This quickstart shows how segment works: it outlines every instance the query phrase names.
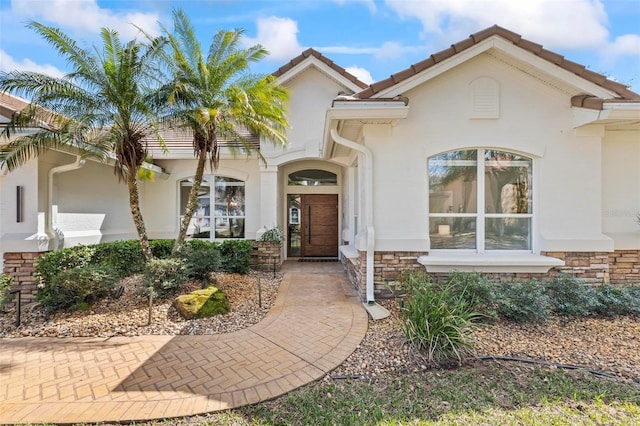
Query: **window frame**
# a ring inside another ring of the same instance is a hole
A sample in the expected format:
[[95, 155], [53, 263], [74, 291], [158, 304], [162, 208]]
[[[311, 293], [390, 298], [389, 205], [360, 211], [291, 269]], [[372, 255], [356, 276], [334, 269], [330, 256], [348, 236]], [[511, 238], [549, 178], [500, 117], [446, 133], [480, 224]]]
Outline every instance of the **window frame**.
[[[476, 253], [480, 254], [489, 253], [536, 253], [536, 248], [534, 234], [536, 213], [536, 162], [534, 157], [517, 152], [498, 148], [481, 147], [483, 148], [462, 148], [441, 152], [427, 157], [427, 188], [431, 188], [429, 164], [430, 160], [442, 154], [461, 151], [476, 151], [476, 213], [430, 213], [430, 193], [427, 200], [428, 223], [427, 227], [430, 231], [431, 218], [475, 218], [475, 249], [469, 248], [430, 248], [430, 251], [457, 253]], [[530, 213], [486, 213], [486, 186], [485, 177], [486, 166], [485, 155], [487, 151], [498, 151], [523, 157], [531, 161], [530, 172]], [[486, 219], [500, 219], [504, 218], [529, 219], [529, 249], [486, 249]], [[431, 239], [431, 232], [428, 237]]]
[[[196, 211], [191, 220], [204, 219], [208, 221], [209, 241], [242, 240], [246, 240], [246, 220], [247, 216], [246, 211], [246, 180], [240, 179], [226, 175], [208, 174], [203, 175], [203, 183], [206, 179], [209, 183], [209, 215], [196, 216]], [[244, 188], [242, 202], [244, 215], [218, 215], [216, 212], [216, 205], [219, 204], [216, 199], [217, 192], [216, 189], [218, 179], [224, 179], [226, 184], [229, 180]], [[216, 229], [216, 224], [218, 220], [226, 220], [228, 222], [233, 219], [243, 219], [243, 228], [241, 237], [218, 237]], [[179, 227], [185, 215], [182, 212], [182, 190], [178, 192], [179, 219]], [[193, 177], [191, 176], [178, 180], [179, 187], [183, 186], [184, 182], [189, 182]], [[193, 225], [190, 223], [189, 228]], [[198, 238], [201, 239], [208, 239], [206, 238]]]

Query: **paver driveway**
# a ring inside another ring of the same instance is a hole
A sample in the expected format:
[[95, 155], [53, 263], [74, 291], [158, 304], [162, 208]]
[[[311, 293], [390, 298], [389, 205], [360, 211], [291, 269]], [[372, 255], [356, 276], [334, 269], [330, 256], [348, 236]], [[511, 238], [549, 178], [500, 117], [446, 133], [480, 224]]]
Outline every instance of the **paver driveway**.
[[283, 269], [284, 277], [274, 306], [259, 324], [233, 333], [208, 336], [154, 336], [95, 338], [0, 338], [0, 423], [34, 423], [45, 422], [62, 423], [141, 420], [184, 416], [232, 408], [273, 398], [319, 378], [336, 367], [352, 353], [363, 338], [367, 328], [367, 315], [348, 283], [340, 263], [310, 263], [286, 262]]

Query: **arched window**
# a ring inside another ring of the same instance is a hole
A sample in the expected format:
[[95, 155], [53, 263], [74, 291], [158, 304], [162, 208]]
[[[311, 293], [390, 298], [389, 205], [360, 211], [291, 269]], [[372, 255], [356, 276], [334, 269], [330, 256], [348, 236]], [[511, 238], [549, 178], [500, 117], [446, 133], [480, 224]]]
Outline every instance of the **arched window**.
[[[222, 176], [204, 176], [198, 195], [198, 204], [188, 229], [188, 235], [197, 238], [221, 239], [228, 238], [245, 238], [245, 182], [240, 180]], [[186, 179], [180, 182], [180, 210], [181, 218], [185, 211], [192, 184], [192, 179]], [[213, 212], [210, 210], [213, 204]], [[212, 236], [211, 230], [215, 231]]]
[[532, 250], [531, 233], [533, 212], [532, 193], [532, 159], [513, 153], [489, 149], [471, 149], [444, 153], [429, 158], [428, 163], [429, 187], [429, 228], [431, 249], [464, 249], [482, 252], [493, 250]]
[[315, 186], [333, 186], [337, 185], [337, 175], [328, 171], [316, 169], [307, 169], [298, 171], [288, 174], [288, 185]]

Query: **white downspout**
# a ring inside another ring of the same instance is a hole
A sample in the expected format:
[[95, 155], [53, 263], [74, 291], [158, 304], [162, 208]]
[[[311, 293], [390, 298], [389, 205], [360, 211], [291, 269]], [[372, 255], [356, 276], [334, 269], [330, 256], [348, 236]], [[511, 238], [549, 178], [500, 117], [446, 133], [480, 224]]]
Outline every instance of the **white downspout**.
[[72, 163], [56, 167], [49, 170], [48, 177], [48, 185], [47, 204], [45, 212], [45, 232], [49, 239], [49, 249], [55, 249], [57, 245], [57, 236], [53, 229], [53, 179], [55, 174], [66, 172], [79, 169], [85, 164], [85, 160], [79, 155], [76, 155], [76, 160]]
[[366, 300], [367, 304], [375, 304], [374, 291], [374, 261], [375, 239], [375, 233], [373, 215], [373, 155], [370, 149], [365, 146], [340, 136], [335, 129], [331, 129], [330, 133], [333, 140], [337, 143], [346, 147], [357, 151], [363, 154], [365, 161], [365, 166], [364, 170], [365, 176], [365, 207], [367, 222], [367, 243], [366, 266]]

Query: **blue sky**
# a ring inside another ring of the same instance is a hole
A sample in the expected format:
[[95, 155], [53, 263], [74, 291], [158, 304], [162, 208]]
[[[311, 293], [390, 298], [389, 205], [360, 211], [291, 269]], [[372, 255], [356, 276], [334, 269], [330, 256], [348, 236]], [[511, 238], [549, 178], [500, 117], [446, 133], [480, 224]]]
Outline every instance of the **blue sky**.
[[135, 37], [134, 23], [152, 33], [159, 33], [158, 21], [170, 28], [172, 8], [181, 6], [191, 19], [204, 49], [208, 47], [212, 36], [217, 30], [240, 28], [245, 30], [247, 46], [258, 42], [269, 50], [270, 56], [253, 68], [256, 73], [270, 73], [311, 46], [368, 83], [382, 79], [484, 28], [498, 24], [571, 59], [626, 85], [640, 93], [640, 0], [359, 0], [110, 0], [0, 0], [0, 70], [26, 69], [61, 76], [65, 71], [66, 65], [49, 46], [24, 25], [31, 20], [57, 27], [88, 46], [97, 42], [100, 27], [116, 28], [124, 38]]

